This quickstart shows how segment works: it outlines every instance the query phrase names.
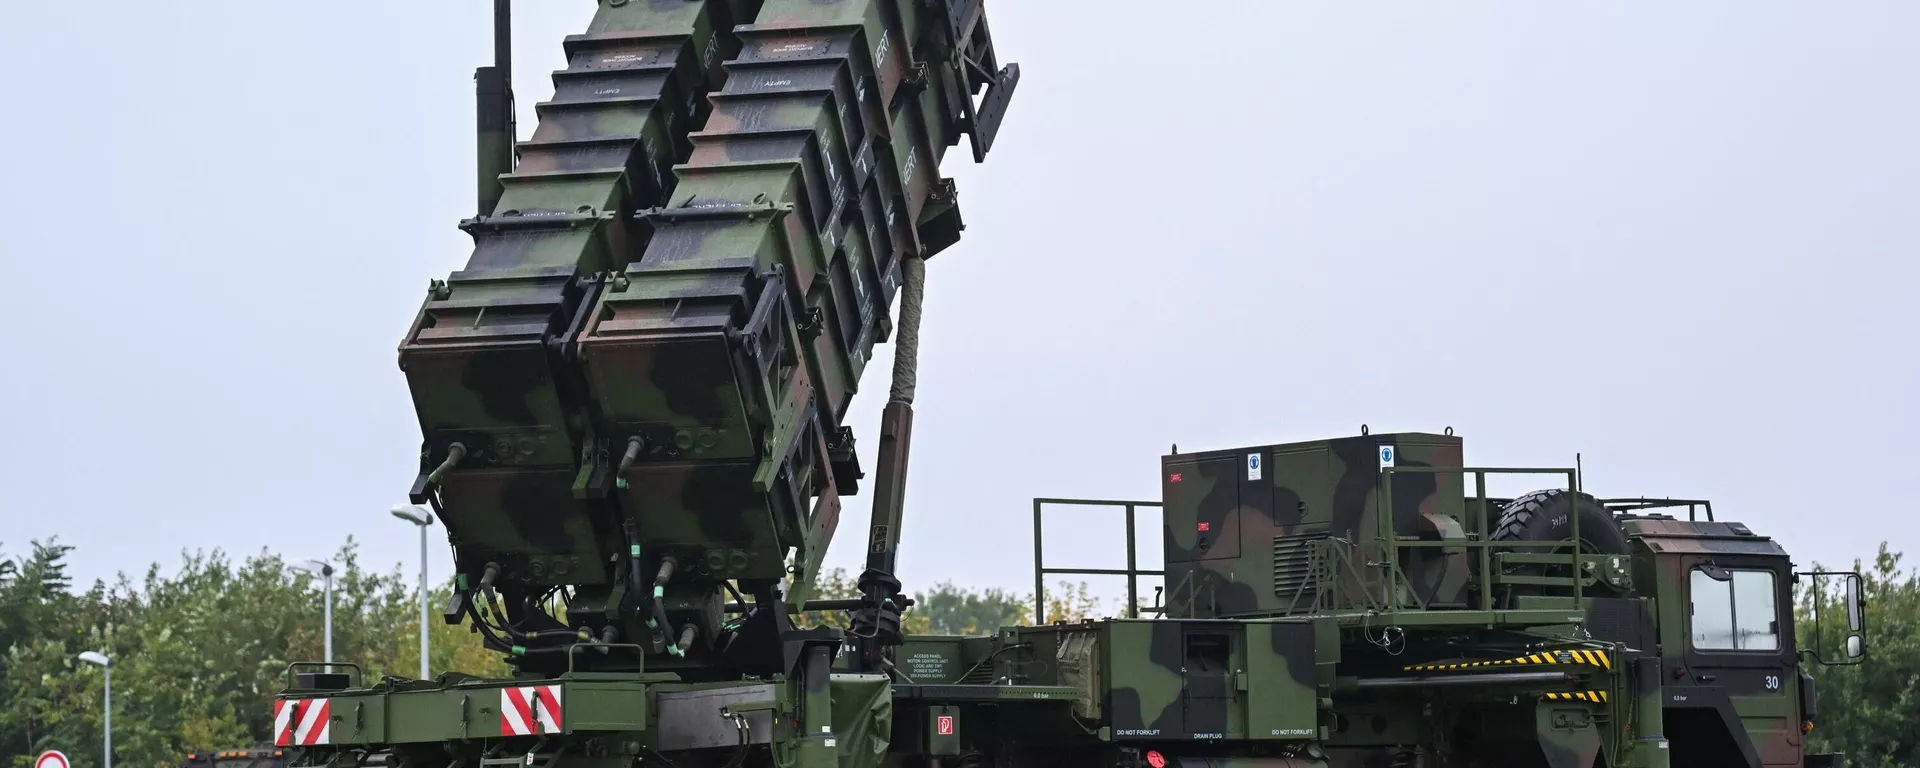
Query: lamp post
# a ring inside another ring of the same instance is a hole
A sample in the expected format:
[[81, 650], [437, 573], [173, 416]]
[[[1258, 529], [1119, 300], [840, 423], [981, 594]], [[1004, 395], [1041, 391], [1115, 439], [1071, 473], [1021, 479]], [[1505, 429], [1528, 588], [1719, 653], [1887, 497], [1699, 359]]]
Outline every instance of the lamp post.
[[77, 655], [79, 661], [100, 666], [103, 670], [104, 678], [103, 731], [103, 768], [112, 768], [111, 723], [111, 672], [112, 660], [104, 654], [96, 651], [88, 651]]
[[334, 569], [330, 563], [317, 560], [310, 560], [292, 565], [295, 570], [322, 576], [324, 587], [323, 628], [324, 634], [324, 661], [328, 664], [327, 671], [331, 672], [331, 663], [333, 659], [333, 639], [331, 625], [331, 598]]
[[419, 642], [420, 646], [420, 667], [419, 680], [429, 679], [429, 643], [428, 624], [430, 611], [428, 585], [428, 560], [429, 552], [428, 529], [433, 524], [433, 516], [428, 510], [416, 505], [396, 505], [390, 511], [395, 517], [417, 525], [420, 535], [420, 620]]

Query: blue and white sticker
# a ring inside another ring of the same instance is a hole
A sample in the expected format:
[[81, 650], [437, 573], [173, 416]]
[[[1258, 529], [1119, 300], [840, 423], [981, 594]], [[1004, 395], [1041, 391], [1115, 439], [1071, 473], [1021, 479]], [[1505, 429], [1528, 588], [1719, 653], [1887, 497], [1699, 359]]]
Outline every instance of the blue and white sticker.
[[1381, 468], [1396, 466], [1396, 450], [1394, 446], [1388, 445], [1383, 445], [1379, 447], [1379, 459]]
[[1262, 479], [1262, 467], [1260, 453], [1251, 453], [1246, 456], [1246, 473], [1247, 480], [1256, 481]]

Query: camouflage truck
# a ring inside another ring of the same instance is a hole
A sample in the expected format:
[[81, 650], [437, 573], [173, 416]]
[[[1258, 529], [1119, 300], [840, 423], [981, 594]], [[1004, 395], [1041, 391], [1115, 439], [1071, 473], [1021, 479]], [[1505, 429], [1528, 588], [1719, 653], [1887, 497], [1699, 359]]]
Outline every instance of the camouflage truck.
[[[600, 0], [588, 32], [566, 39], [566, 63], [528, 141], [515, 142], [508, 0], [496, 0], [496, 63], [477, 72], [480, 185], [467, 266], [430, 286], [398, 352], [423, 437], [410, 497], [444, 522], [457, 571], [445, 621], [470, 627], [514, 669], [511, 678], [366, 679], [352, 664], [295, 663], [272, 709], [275, 743], [291, 766], [442, 768], [1136, 766], [1621, 766], [1802, 764], [1800, 730], [1815, 714], [1784, 614], [1792, 574], [1778, 546], [1733, 524], [1661, 517], [1579, 496], [1577, 484], [1512, 501], [1467, 494], [1459, 441], [1450, 435], [1389, 435], [1166, 458], [1167, 589], [1157, 617], [1006, 629], [988, 637], [904, 637], [900, 618], [912, 605], [894, 573], [902, 523], [927, 260], [957, 243], [964, 224], [942, 161], [965, 137], [977, 162], [989, 153], [1021, 72], [998, 61], [981, 0]], [[807, 601], [842, 508], [864, 479], [847, 413], [876, 345], [896, 344], [888, 401], [882, 415], [859, 599]], [[796, 626], [804, 611], [845, 611], [846, 628]], [[1862, 621], [1845, 628], [1853, 662], [1864, 652]]]
[[[1865, 657], [1866, 614], [1857, 574], [1797, 572], [1782, 546], [1738, 522], [1718, 520], [1708, 500], [1599, 499], [1583, 492], [1575, 469], [1476, 468], [1463, 463], [1463, 441], [1451, 434], [1399, 433], [1164, 456], [1161, 501], [1126, 502], [1035, 500], [1036, 573], [1096, 573], [1165, 578], [1168, 586], [1154, 607], [1125, 618], [1006, 628], [984, 637], [908, 637], [887, 651], [886, 677], [861, 673], [861, 648], [849, 640], [816, 699], [793, 688], [820, 684], [809, 672], [691, 685], [671, 675], [569, 672], [550, 679], [390, 681], [374, 688], [295, 692], [287, 721], [331, 727], [334, 747], [302, 752], [311, 766], [380, 746], [380, 735], [419, 730], [446, 740], [421, 753], [486, 764], [487, 759], [587, 763], [563, 753], [629, 742], [603, 764], [673, 765], [892, 766], [938, 765], [1281, 768], [1839, 766], [1841, 755], [1806, 753], [1805, 738], [1818, 721], [1818, 702], [1806, 664], [1859, 664]], [[1162, 510], [1164, 570], [1049, 569], [1039, 557], [1043, 512], [1058, 504], [1124, 507], [1129, 525], [1142, 507]], [[1837, 587], [1805, 648], [1793, 631], [1794, 584], [1829, 593], [1823, 579]], [[1490, 475], [1558, 475], [1566, 486], [1504, 500], [1484, 493]], [[827, 755], [805, 756], [791, 743], [812, 734], [791, 704], [827, 708]]]
[[[1858, 664], [1865, 656], [1865, 610], [1856, 573], [1797, 573], [1781, 545], [1740, 523], [1718, 520], [1705, 500], [1599, 499], [1581, 492], [1576, 469], [1475, 468], [1462, 463], [1462, 441], [1450, 433], [1367, 435], [1163, 457], [1161, 501], [1121, 502], [1045, 499], [1035, 501], [1036, 574], [1101, 573], [1166, 579], [1155, 617], [1005, 629], [996, 638], [907, 643], [902, 652], [930, 671], [981, 660], [977, 680], [1075, 688], [1072, 722], [1096, 737], [1068, 754], [1094, 748], [1184, 764], [1380, 766], [1833, 766], [1841, 756], [1807, 754], [1804, 739], [1818, 720], [1818, 700], [1805, 664]], [[1129, 531], [1138, 509], [1158, 507], [1163, 517], [1164, 571], [1052, 569], [1039, 560], [1043, 511], [1063, 503], [1124, 508]], [[1795, 583], [1834, 596], [1820, 605], [1844, 615], [1819, 617], [1809, 648], [1800, 648], [1794, 630]], [[1488, 497], [1489, 477], [1557, 475], [1563, 485], [1511, 499]], [[973, 728], [1004, 729], [993, 717], [970, 712]], [[1115, 762], [1060, 758], [1053, 765], [1111, 765]]]

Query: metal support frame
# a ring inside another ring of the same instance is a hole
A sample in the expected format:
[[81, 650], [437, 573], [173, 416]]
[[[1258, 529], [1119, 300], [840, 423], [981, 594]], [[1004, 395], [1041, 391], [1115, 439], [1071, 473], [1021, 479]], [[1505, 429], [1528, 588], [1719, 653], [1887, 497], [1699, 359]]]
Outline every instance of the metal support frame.
[[[1405, 575], [1400, 569], [1399, 548], [1463, 548], [1478, 551], [1478, 579], [1469, 574], [1469, 580], [1480, 583], [1480, 611], [1493, 611], [1493, 548], [1512, 548], [1518, 544], [1535, 545], [1539, 542], [1496, 542], [1489, 538], [1493, 532], [1489, 516], [1490, 499], [1486, 495], [1486, 476], [1490, 474], [1534, 475], [1565, 475], [1568, 489], [1580, 493], [1579, 471], [1572, 468], [1382, 467], [1376, 514], [1377, 534], [1386, 547], [1382, 564], [1386, 574], [1381, 595], [1389, 613], [1398, 613], [1400, 608], [1394, 594]], [[1473, 525], [1466, 540], [1400, 541], [1393, 529], [1393, 510], [1392, 475], [1401, 474], [1448, 474], [1473, 475], [1477, 494], [1469, 500], [1472, 507], [1468, 515]], [[1572, 515], [1570, 535], [1573, 545], [1564, 560], [1570, 567], [1574, 602], [1579, 605], [1585, 597], [1581, 575], [1580, 515]], [[1558, 555], [1530, 556], [1532, 561], [1562, 561]]]
[[[1162, 502], [1042, 498], [1035, 498], [1033, 502], [1033, 527], [1035, 583], [1035, 625], [1046, 624], [1045, 578], [1049, 575], [1119, 575], [1127, 577], [1127, 618], [1139, 618], [1138, 599], [1138, 578], [1142, 576], [1165, 576], [1165, 570], [1139, 570], [1137, 560], [1136, 508], [1145, 507], [1161, 508]], [[1123, 507], [1126, 530], [1126, 546], [1127, 568], [1121, 569], [1050, 568], [1045, 566], [1043, 542], [1044, 505], [1099, 507]]]
[[1711, 501], [1706, 500], [1690, 499], [1615, 498], [1614, 498], [1597, 500], [1614, 514], [1631, 513], [1647, 510], [1686, 507], [1689, 522], [1698, 522], [1700, 513], [1704, 512], [1707, 522], [1715, 522]]

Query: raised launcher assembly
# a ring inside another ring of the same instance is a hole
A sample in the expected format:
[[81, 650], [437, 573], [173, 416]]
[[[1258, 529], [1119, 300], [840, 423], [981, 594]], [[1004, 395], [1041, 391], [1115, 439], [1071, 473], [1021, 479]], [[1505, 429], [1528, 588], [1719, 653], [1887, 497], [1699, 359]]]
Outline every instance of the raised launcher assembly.
[[[874, 347], [893, 333], [890, 309], [910, 267], [956, 242], [962, 228], [952, 183], [939, 177], [944, 152], [968, 135], [976, 160], [984, 159], [1018, 78], [1017, 66], [999, 67], [978, 0], [603, 0], [587, 34], [567, 38], [568, 69], [554, 74], [555, 97], [537, 107], [541, 124], [513, 156], [487, 150], [512, 134], [505, 44], [495, 67], [481, 70], [482, 215], [463, 224], [476, 245], [467, 267], [434, 285], [399, 353], [425, 437], [412, 498], [438, 511], [454, 546], [460, 588], [445, 612], [449, 623], [468, 621], [522, 670], [552, 674], [570, 668], [675, 670], [691, 678], [788, 671], [795, 662], [787, 595], [804, 594], [833, 535], [841, 502], [863, 476], [844, 417]], [[878, 571], [868, 623], [897, 625], [897, 583]], [[509, 24], [506, 2], [499, 0], [497, 31]], [[904, 462], [882, 488], [903, 483]]]

